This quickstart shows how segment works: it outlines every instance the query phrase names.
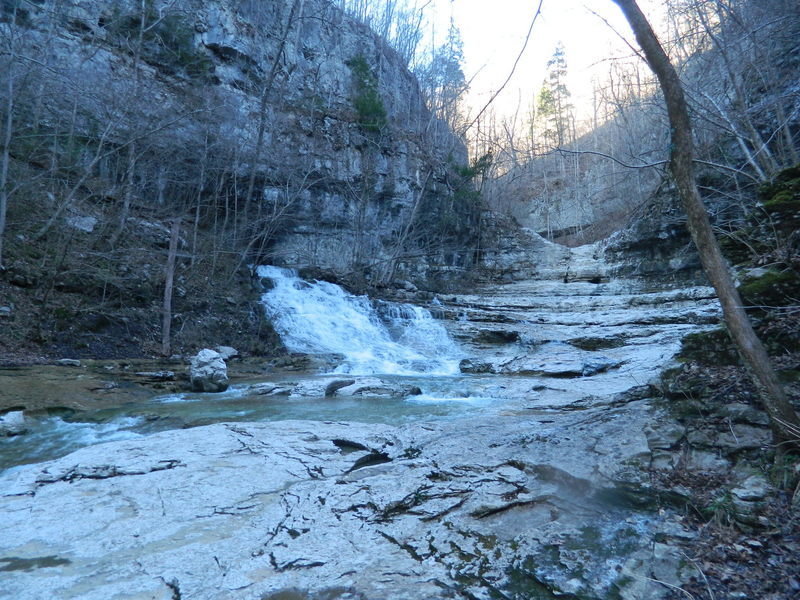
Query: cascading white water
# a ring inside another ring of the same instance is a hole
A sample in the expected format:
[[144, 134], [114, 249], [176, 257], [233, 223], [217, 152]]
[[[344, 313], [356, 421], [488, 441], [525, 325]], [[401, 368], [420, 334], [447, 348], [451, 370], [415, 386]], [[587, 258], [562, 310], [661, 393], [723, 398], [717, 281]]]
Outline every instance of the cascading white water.
[[274, 287], [262, 296], [262, 302], [284, 344], [290, 351], [308, 353], [332, 353], [344, 355], [345, 361], [336, 371], [355, 374], [436, 375], [458, 374], [458, 350], [442, 325], [435, 321], [426, 309], [410, 305], [392, 305], [391, 309], [382, 309], [383, 320], [367, 297], [350, 294], [337, 285], [321, 281], [311, 283], [301, 280], [293, 271], [272, 266], [260, 266], [257, 270], [258, 276], [272, 280]]

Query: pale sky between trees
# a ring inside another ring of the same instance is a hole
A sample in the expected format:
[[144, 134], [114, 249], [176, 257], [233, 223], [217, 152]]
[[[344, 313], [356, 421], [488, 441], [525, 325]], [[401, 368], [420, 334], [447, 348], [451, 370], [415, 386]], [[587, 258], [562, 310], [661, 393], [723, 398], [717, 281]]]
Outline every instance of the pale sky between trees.
[[[545, 0], [525, 51], [510, 82], [495, 102], [495, 111], [504, 117], [520, 108], [524, 111], [541, 86], [546, 74], [546, 65], [560, 41], [564, 47], [569, 69], [568, 84], [579, 118], [584, 118], [591, 109], [592, 77], [602, 80], [607, 70], [607, 61], [612, 57], [630, 57], [632, 52], [604, 20], [627, 39], [632, 40], [633, 36], [618, 7], [610, 0]], [[523, 46], [533, 17], [539, 4], [538, 0], [434, 0], [431, 7], [435, 16], [433, 23], [438, 44], [444, 39], [452, 16], [461, 33], [464, 45], [465, 75], [472, 85], [468, 103], [477, 111], [502, 84], [508, 76]], [[640, 5], [656, 26], [663, 18], [659, 0], [641, 0]]]

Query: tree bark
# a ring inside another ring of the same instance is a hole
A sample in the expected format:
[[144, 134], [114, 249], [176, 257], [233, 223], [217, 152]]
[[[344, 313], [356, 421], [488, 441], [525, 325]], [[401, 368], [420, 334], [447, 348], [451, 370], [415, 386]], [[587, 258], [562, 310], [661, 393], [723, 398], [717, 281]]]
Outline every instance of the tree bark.
[[244, 211], [244, 218], [247, 219], [249, 208], [251, 202], [258, 170], [258, 165], [263, 147], [264, 139], [266, 133], [268, 100], [279, 69], [280, 61], [285, 49], [288, 37], [295, 20], [298, 9], [302, 4], [300, 0], [295, 0], [291, 7], [286, 24], [283, 30], [277, 51], [261, 95], [259, 107], [259, 118], [256, 143], [245, 199]]
[[170, 242], [165, 273], [165, 285], [163, 306], [162, 337], [162, 354], [168, 357], [171, 353], [171, 330], [172, 308], [172, 298], [174, 277], [176, 258], [179, 239], [180, 227], [180, 218], [175, 218], [172, 224]]
[[7, 75], [7, 90], [8, 96], [6, 110], [5, 128], [3, 139], [2, 162], [0, 168], [0, 268], [3, 268], [3, 242], [5, 234], [8, 199], [8, 176], [10, 157], [10, 147], [12, 138], [14, 99], [14, 78], [11, 68]]
[[670, 170], [677, 186], [687, 219], [687, 226], [698, 250], [705, 273], [714, 287], [721, 303], [726, 326], [759, 391], [762, 402], [769, 415], [776, 444], [790, 443], [800, 447], [800, 420], [791, 405], [772, 367], [764, 346], [755, 334], [711, 227], [707, 211], [697, 189], [693, 167], [694, 152], [692, 126], [680, 79], [643, 13], [634, 0], [613, 0], [622, 10], [632, 29], [649, 65], [657, 77], [665, 97], [671, 129]]

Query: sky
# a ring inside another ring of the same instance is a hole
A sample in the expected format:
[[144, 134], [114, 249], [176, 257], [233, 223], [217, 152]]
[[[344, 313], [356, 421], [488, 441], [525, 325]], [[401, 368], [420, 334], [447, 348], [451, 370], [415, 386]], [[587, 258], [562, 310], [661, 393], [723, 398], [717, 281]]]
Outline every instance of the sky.
[[[511, 115], [520, 107], [525, 112], [541, 86], [546, 74], [546, 65], [559, 43], [563, 43], [568, 64], [568, 85], [580, 117], [588, 117], [592, 91], [592, 77], [601, 78], [608, 69], [608, 60], [612, 57], [630, 57], [632, 52], [621, 39], [620, 34], [632, 41], [633, 36], [620, 10], [611, 0], [544, 0], [527, 47], [513, 78], [495, 102], [497, 114]], [[434, 0], [436, 36], [446, 34], [451, 14], [464, 42], [465, 74], [471, 85], [469, 104], [476, 110], [483, 106], [508, 76], [524, 44], [525, 38], [538, 5], [538, 0]], [[658, 1], [644, 0], [639, 3], [652, 19], [658, 19]]]

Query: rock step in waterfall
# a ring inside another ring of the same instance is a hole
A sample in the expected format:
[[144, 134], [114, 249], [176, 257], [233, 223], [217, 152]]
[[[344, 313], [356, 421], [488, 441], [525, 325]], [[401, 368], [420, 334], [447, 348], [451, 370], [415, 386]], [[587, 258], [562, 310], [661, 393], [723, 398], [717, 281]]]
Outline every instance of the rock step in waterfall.
[[441, 324], [433, 319], [429, 311], [414, 305], [388, 305], [379, 313], [368, 297], [352, 295], [337, 285], [322, 281], [308, 282], [300, 279], [294, 271], [271, 266], [259, 266], [257, 273], [270, 289], [262, 296], [262, 302], [285, 346], [292, 352], [333, 354], [342, 356], [344, 360], [336, 370], [341, 373], [364, 375], [371, 374], [414, 375], [424, 373], [435, 375], [452, 375], [457, 373], [457, 348]]

